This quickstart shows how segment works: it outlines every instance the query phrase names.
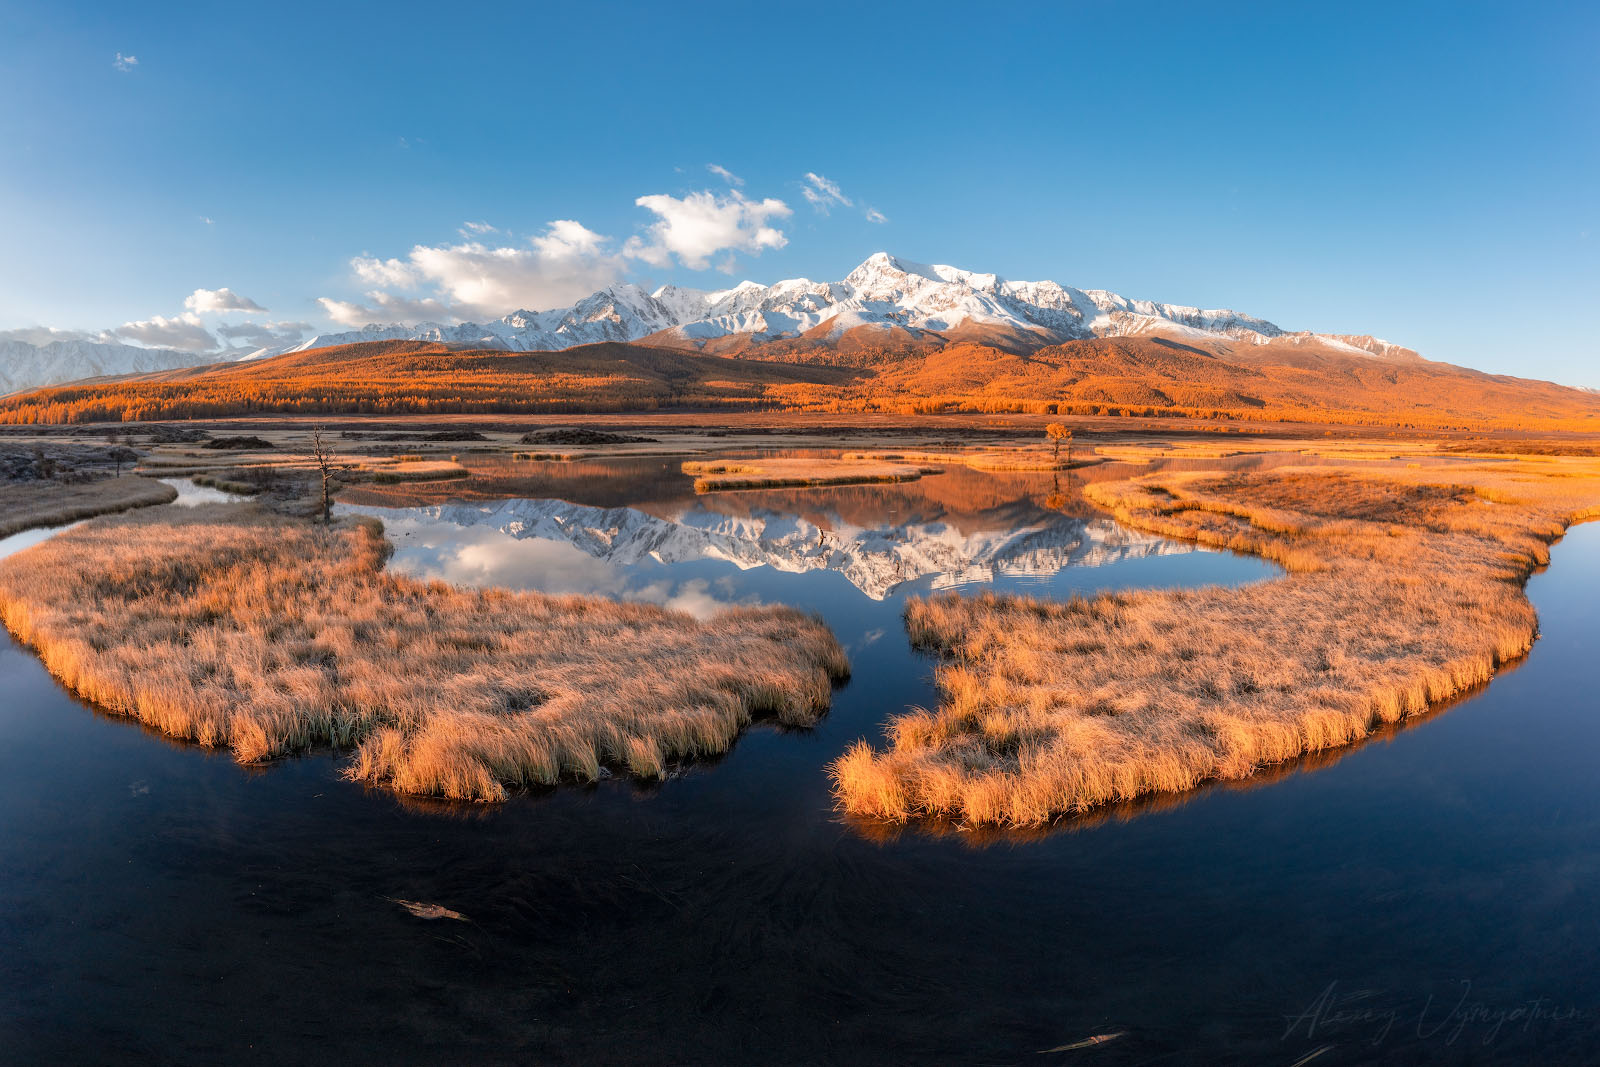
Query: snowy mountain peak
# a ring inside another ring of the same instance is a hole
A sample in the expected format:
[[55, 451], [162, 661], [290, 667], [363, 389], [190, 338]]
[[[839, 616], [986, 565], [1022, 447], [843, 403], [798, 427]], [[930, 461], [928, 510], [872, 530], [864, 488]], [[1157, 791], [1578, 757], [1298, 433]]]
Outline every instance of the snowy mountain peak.
[[[705, 291], [664, 284], [651, 293], [627, 282], [610, 286], [569, 307], [540, 312], [520, 311], [488, 324], [373, 326], [349, 333], [318, 336], [296, 350], [360, 340], [412, 338], [511, 350], [549, 350], [596, 342], [650, 339], [651, 343], [695, 347], [726, 338], [743, 338], [755, 344], [803, 335], [835, 337], [858, 328], [896, 329], [912, 336], [981, 338], [987, 334], [1011, 343], [1043, 345], [1093, 337], [1159, 334], [1196, 338], [1215, 336], [1261, 344], [1287, 333], [1274, 323], [1229, 309], [1214, 309], [1130, 299], [1106, 290], [1070, 288], [1054, 281], [1020, 282], [944, 264], [923, 264], [882, 251], [871, 254], [838, 283], [793, 278], [766, 285], [746, 280], [726, 290]], [[1353, 343], [1349, 338], [1307, 334], [1303, 337], [1356, 353], [1394, 359], [1409, 351], [1379, 342]]]

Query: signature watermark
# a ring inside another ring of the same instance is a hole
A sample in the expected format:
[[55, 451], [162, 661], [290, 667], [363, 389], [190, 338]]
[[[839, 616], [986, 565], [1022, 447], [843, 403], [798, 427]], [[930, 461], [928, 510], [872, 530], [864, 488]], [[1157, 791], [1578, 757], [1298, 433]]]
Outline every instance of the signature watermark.
[[1420, 1001], [1395, 1000], [1382, 990], [1344, 988], [1338, 980], [1332, 981], [1301, 1011], [1286, 1016], [1282, 1041], [1293, 1038], [1346, 1037], [1363, 1031], [1374, 1046], [1402, 1036], [1453, 1044], [1466, 1038], [1488, 1046], [1513, 1032], [1530, 1033], [1539, 1027], [1565, 1023], [1585, 1017], [1584, 1009], [1540, 996], [1519, 1001], [1497, 1001], [1474, 996], [1472, 980], [1462, 979], [1448, 984], [1445, 994], [1430, 993]]

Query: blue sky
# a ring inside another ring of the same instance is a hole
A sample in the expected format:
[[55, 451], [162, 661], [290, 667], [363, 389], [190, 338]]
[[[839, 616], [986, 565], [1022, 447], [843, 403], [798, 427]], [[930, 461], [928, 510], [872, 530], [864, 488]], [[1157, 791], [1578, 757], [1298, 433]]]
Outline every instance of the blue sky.
[[[201, 342], [231, 323], [233, 344], [249, 344], [251, 324], [302, 323], [321, 331], [374, 310], [383, 320], [556, 305], [610, 278], [719, 288], [745, 277], [838, 279], [872, 251], [1180, 303], [1233, 307], [1296, 329], [1377, 334], [1441, 360], [1600, 387], [1600, 347], [1591, 320], [1599, 304], [1600, 4], [1061, 3], [988, 12], [969, 4], [868, 5], [336, 5], [96, 4], [0, 0], [0, 331], [42, 327]], [[247, 300], [266, 312], [225, 309]], [[836, 185], [835, 200], [808, 173]]]

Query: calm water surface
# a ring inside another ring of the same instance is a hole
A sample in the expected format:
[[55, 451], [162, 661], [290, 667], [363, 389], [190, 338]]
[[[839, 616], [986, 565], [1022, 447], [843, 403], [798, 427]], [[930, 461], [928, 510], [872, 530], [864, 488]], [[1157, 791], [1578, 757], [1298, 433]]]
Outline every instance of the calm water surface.
[[172, 503], [178, 506], [194, 507], [202, 504], [236, 502], [247, 498], [208, 486], [199, 485], [192, 478], [166, 478], [157, 480], [172, 487], [178, 492], [178, 496]]
[[[17, 1062], [137, 1059], [575, 1062], [1289, 1063], [1328, 1045], [1314, 1063], [1584, 1061], [1600, 1040], [1600, 806], [1593, 639], [1600, 612], [1600, 526], [1576, 528], [1530, 585], [1545, 632], [1528, 661], [1481, 692], [1413, 727], [1249, 788], [1217, 788], [1032, 837], [873, 828], [839, 819], [829, 801], [823, 764], [906, 705], [933, 701], [928, 662], [908, 650], [898, 615], [908, 594], [995, 587], [1052, 596], [1099, 588], [1259, 580], [1272, 572], [1257, 560], [1186, 551], [1099, 522], [1066, 485], [961, 472], [903, 486], [694, 497], [649, 461], [627, 468], [551, 470], [521, 503], [364, 498], [351, 506], [427, 505], [384, 512], [400, 569], [462, 582], [606, 593], [710, 612], [729, 602], [788, 602], [820, 612], [849, 648], [856, 673], [816, 730], [752, 729], [727, 756], [646, 788], [618, 780], [532, 795], [486, 811], [417, 804], [341, 781], [331, 752], [252, 769], [100, 714], [68, 697], [25, 650], [0, 644], [0, 1060]], [[416, 919], [394, 901], [438, 902], [465, 921]], [[1093, 1047], [1045, 1051], [1119, 1033]]]

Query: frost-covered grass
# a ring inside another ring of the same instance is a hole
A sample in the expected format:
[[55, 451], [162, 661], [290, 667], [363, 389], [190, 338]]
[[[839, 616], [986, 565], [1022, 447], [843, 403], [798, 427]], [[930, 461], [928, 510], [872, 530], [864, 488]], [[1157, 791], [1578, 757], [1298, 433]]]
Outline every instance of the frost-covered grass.
[[177, 498], [177, 490], [156, 480], [130, 475], [89, 481], [65, 483], [42, 481], [0, 483], [0, 538], [34, 527], [56, 525], [127, 509], [167, 503]]
[[406, 792], [480, 801], [500, 800], [510, 788], [598, 778], [604, 766], [647, 778], [661, 776], [672, 760], [723, 753], [752, 719], [766, 716], [797, 727], [812, 724], [829, 706], [831, 686], [849, 667], [830, 631], [812, 617], [781, 607], [731, 608], [707, 621], [648, 605], [499, 591], [470, 591], [389, 574], [382, 568], [389, 548], [376, 524], [323, 528], [273, 515], [255, 504], [200, 506], [180, 515], [147, 512], [89, 522], [0, 562], [0, 619], [67, 687], [112, 712], [134, 717], [174, 737], [231, 750], [239, 761], [258, 761], [323, 744], [354, 747], [349, 777]]
[[1527, 652], [1538, 623], [1522, 587], [1529, 572], [1548, 561], [1547, 545], [1572, 522], [1600, 516], [1600, 462], [1565, 461], [1481, 464], [1440, 470], [1304, 467], [1243, 474], [1201, 470], [1090, 485], [1088, 497], [1139, 529], [1276, 559], [1290, 574], [1248, 587], [1118, 593], [1060, 603], [1013, 597], [939, 597], [911, 602], [906, 623], [913, 643], [940, 654], [938, 708], [902, 713], [890, 722], [886, 749], [860, 742], [831, 767], [837, 797], [850, 813], [892, 820], [937, 816], [976, 825], [1037, 825], [1110, 802], [1192, 788], [1206, 779], [1237, 780], [1291, 757], [1346, 745], [1489, 679], [1498, 666]]

